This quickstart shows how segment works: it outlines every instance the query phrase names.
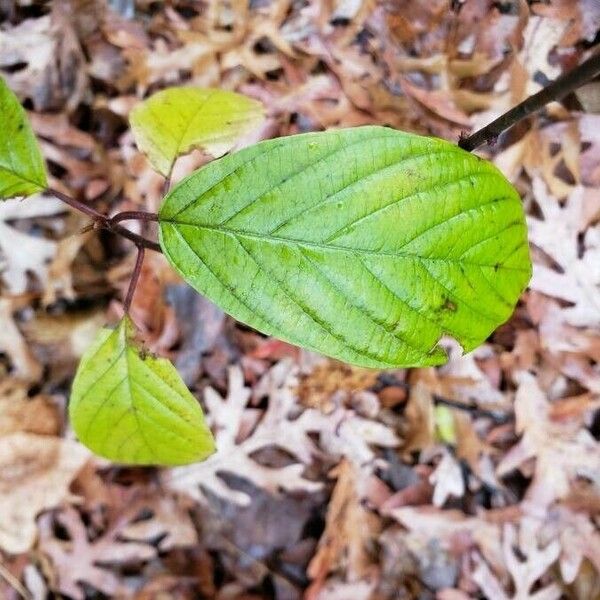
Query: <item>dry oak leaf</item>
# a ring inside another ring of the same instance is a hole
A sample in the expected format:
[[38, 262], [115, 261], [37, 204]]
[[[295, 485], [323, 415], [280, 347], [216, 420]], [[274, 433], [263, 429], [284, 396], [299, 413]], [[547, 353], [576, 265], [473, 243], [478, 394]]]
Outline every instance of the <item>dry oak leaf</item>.
[[[565, 376], [579, 382], [583, 388], [595, 394], [600, 394], [600, 339], [595, 328], [577, 328], [567, 324], [565, 311], [558, 301], [543, 294], [530, 292], [527, 299], [527, 311], [536, 326], [536, 330], [530, 330], [530, 338], [536, 340], [539, 335], [539, 341], [533, 344], [533, 353], [528, 360], [529, 364], [524, 364], [522, 368], [531, 368], [535, 363], [535, 354], [541, 351], [546, 369], [551, 375], [557, 368]], [[514, 350], [511, 355], [515, 354]]]
[[[131, 597], [133, 590], [128, 591], [123, 579], [112, 568], [136, 564], [156, 558], [158, 552], [166, 552], [172, 549], [197, 546], [198, 540], [196, 530], [185, 506], [177, 499], [154, 488], [142, 488], [135, 486], [125, 488], [115, 485], [110, 488], [105, 485], [99, 491], [100, 495], [104, 494], [104, 504], [97, 520], [88, 510], [85, 524], [78, 512], [71, 506], [59, 512], [45, 514], [40, 519], [40, 550], [48, 556], [54, 566], [55, 576], [50, 587], [78, 600], [85, 596], [82, 584], [86, 584], [112, 597]], [[56, 523], [63, 527], [69, 539], [57, 539], [54, 533]], [[94, 493], [94, 500], [99, 499], [95, 488], [89, 488], [84, 493]]]
[[28, 273], [34, 274], [45, 289], [48, 277], [48, 264], [54, 257], [56, 250], [56, 242], [40, 237], [34, 237], [26, 234], [6, 222], [26, 219], [50, 216], [65, 212], [65, 207], [59, 199], [40, 194], [23, 201], [17, 199], [7, 200], [0, 204], [0, 275], [11, 294], [20, 294], [26, 291], [28, 283]]
[[[163, 479], [166, 485], [173, 490], [186, 493], [199, 502], [203, 500], [199, 485], [222, 497], [238, 504], [247, 505], [252, 500], [248, 494], [231, 489], [218, 475], [222, 473], [230, 473], [243, 477], [255, 485], [273, 493], [280, 490], [314, 492], [321, 488], [321, 484], [304, 478], [302, 474], [306, 465], [310, 464], [317, 450], [309, 436], [310, 426], [302, 417], [293, 420], [289, 418], [296, 402], [291, 389], [297, 382], [288, 378], [290, 367], [286, 362], [281, 387], [272, 386], [268, 409], [264, 412], [249, 408], [250, 390], [244, 386], [243, 374], [239, 367], [229, 369], [229, 387], [227, 397], [223, 398], [212, 388], [206, 388], [204, 397], [207, 409], [207, 421], [213, 430], [218, 451], [202, 463], [172, 469], [164, 472]], [[252, 454], [269, 446], [280, 448], [293, 457], [295, 462], [280, 468], [267, 467], [250, 458]]]
[[16, 26], [3, 30], [0, 36], [0, 67], [15, 71], [7, 73], [6, 77], [9, 85], [20, 98], [30, 98], [36, 111], [40, 112], [52, 109], [66, 108], [72, 110], [79, 104], [87, 90], [88, 80], [83, 53], [65, 10], [66, 3], [56, 3], [52, 14], [33, 19], [26, 19]]
[[[553, 582], [533, 592], [532, 587], [546, 574], [554, 562], [558, 559], [560, 551], [560, 544], [556, 541], [551, 542], [542, 548], [538, 547], [535, 538], [517, 535], [515, 527], [508, 524], [504, 526], [502, 547], [505, 563], [514, 583], [514, 592], [509, 595], [504, 589], [499, 580], [478, 553], [473, 554], [476, 567], [472, 574], [472, 578], [480, 588], [486, 597], [496, 600], [557, 600], [563, 596], [560, 586]], [[514, 549], [518, 549], [519, 555], [523, 558], [518, 558]]]
[[535, 199], [542, 212], [543, 220], [528, 216], [529, 240], [548, 255], [559, 266], [560, 271], [535, 261], [533, 267], [533, 274], [530, 285], [532, 289], [568, 302], [572, 305], [563, 308], [565, 321], [574, 326], [583, 326], [596, 327], [600, 326], [600, 228], [590, 226], [585, 232], [582, 230], [584, 206], [583, 202], [584, 188], [577, 186], [568, 198], [563, 206], [549, 194], [543, 182], [538, 178], [533, 179], [533, 191]]
[[[109, 565], [120, 565], [146, 561], [156, 557], [156, 549], [148, 544], [118, 540], [119, 529], [118, 525], [93, 541], [89, 541], [86, 527], [79, 514], [74, 508], [69, 506], [55, 515], [46, 512], [39, 520], [40, 539], [39, 548], [50, 560], [54, 569], [50, 584], [51, 589], [66, 595], [75, 600], [83, 600], [86, 596], [80, 583], [84, 582], [111, 598], [131, 598], [132, 592], [119, 577], [108, 568]], [[58, 539], [54, 534], [54, 524], [59, 524], [69, 537], [68, 541]], [[127, 519], [121, 524], [126, 525]]]
[[449, 497], [462, 498], [465, 492], [465, 483], [461, 467], [457, 460], [448, 449], [444, 448], [441, 459], [430, 476], [429, 481], [434, 487], [433, 497], [432, 501], [435, 506], [439, 507], [443, 506]]
[[0, 438], [0, 548], [7, 552], [16, 554], [28, 551], [34, 543], [36, 535], [35, 519], [40, 512], [54, 507], [69, 497], [69, 485], [89, 457], [89, 453], [84, 447], [73, 441], [52, 437], [21, 432], [16, 432]]
[[321, 537], [317, 551], [308, 566], [308, 575], [313, 581], [305, 596], [307, 600], [317, 598], [329, 575], [341, 569], [350, 581], [359, 581], [373, 575], [376, 568], [369, 550], [380, 530], [380, 521], [377, 516], [366, 508], [362, 501], [369, 474], [364, 473], [349, 461], [344, 459], [335, 468], [330, 475], [338, 478], [327, 509], [325, 530]]
[[433, 544], [448, 552], [452, 552], [456, 547], [476, 547], [495, 571], [501, 572], [505, 569], [501, 541], [501, 527], [484, 513], [479, 516], [468, 516], [460, 510], [443, 510], [432, 506], [416, 507], [408, 507], [404, 506], [386, 511], [387, 515], [395, 519], [408, 530], [404, 538], [404, 542], [414, 556], [418, 558]]
[[[227, 397], [223, 399], [212, 387], [205, 390], [205, 402], [207, 409], [207, 420], [215, 435], [217, 452], [202, 463], [163, 471], [163, 481], [168, 488], [188, 494], [198, 502], [202, 502], [201, 486], [226, 499], [239, 504], [250, 504], [249, 494], [229, 488], [219, 475], [227, 473], [236, 475], [271, 493], [276, 493], [280, 490], [314, 492], [322, 488], [322, 484], [303, 477], [304, 470], [317, 456], [344, 457], [357, 464], [373, 469], [377, 462], [375, 453], [371, 446], [394, 447], [400, 442], [390, 428], [374, 420], [361, 417], [353, 411], [342, 407], [326, 415], [315, 409], [307, 409], [301, 405], [295, 393], [298, 386], [298, 364], [285, 358], [269, 370], [254, 387], [254, 398], [269, 397], [267, 410], [248, 407], [251, 393], [244, 385], [243, 374], [238, 366], [229, 370], [229, 387]], [[290, 464], [277, 468], [264, 466], [253, 458], [254, 454], [266, 448], [276, 448], [291, 457]], [[311, 437], [316, 434], [319, 441], [317, 445]]]
[[569, 495], [574, 480], [579, 477], [587, 479], [595, 488], [600, 489], [600, 442], [595, 439], [588, 430], [572, 422], [555, 422], [551, 420], [551, 405], [535, 378], [526, 371], [514, 375], [519, 385], [515, 399], [516, 432], [522, 435], [521, 440], [506, 453], [498, 465], [497, 474], [501, 477], [522, 466], [531, 459], [535, 459], [533, 480], [527, 491], [525, 501], [532, 514], [539, 514], [543, 518], [546, 508], [557, 499], [564, 499]]
[[588, 559], [599, 575], [600, 573], [600, 532], [588, 515], [576, 512], [562, 506], [557, 508], [549, 513], [547, 529], [551, 529], [551, 535], [560, 541], [561, 552], [559, 561], [562, 579], [565, 583], [570, 584], [576, 580], [584, 559]]
[[181, 502], [171, 496], [155, 492], [149, 493], [147, 497], [134, 502], [127, 510], [127, 515], [133, 515], [136, 511], [144, 514], [144, 518], [134, 520], [120, 530], [119, 537], [126, 541], [144, 542], [149, 544], [156, 543], [159, 551], [164, 552], [177, 547], [184, 547], [195, 546], [198, 542], [197, 532], [189, 514]]

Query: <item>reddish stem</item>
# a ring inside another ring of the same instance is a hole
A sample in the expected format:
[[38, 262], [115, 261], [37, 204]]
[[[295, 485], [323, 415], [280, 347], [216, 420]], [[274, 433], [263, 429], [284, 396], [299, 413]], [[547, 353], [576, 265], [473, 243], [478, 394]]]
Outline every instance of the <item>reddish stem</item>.
[[115, 224], [122, 221], [131, 220], [136, 220], [148, 222], [158, 222], [158, 216], [156, 213], [152, 213], [143, 211], [124, 211], [114, 215], [109, 220], [111, 224]]
[[71, 207], [89, 216], [103, 226], [107, 222], [107, 217], [89, 206], [57, 190], [48, 187], [47, 191]]
[[[157, 220], [157, 215], [150, 213], [131, 211], [117, 214], [111, 219], [89, 206], [57, 190], [48, 187], [47, 191], [71, 207], [91, 217], [96, 225], [121, 236], [131, 241], [139, 247], [143, 247], [158, 252], [162, 252], [160, 245], [139, 235], [132, 232], [118, 223], [119, 220], [126, 220], [126, 218], [118, 218], [120, 214], [127, 215], [145, 215], [141, 219], [146, 221]], [[137, 217], [126, 217], [129, 218], [139, 218]]]
[[141, 272], [145, 251], [144, 246], [138, 246], [136, 261], [132, 274], [124, 304], [124, 310], [125, 314], [128, 314], [130, 309], [137, 285]]
[[141, 247], [161, 253], [162, 250], [159, 244], [143, 237], [130, 231], [124, 227], [118, 224], [111, 224], [109, 221], [106, 229], [112, 232], [122, 236], [136, 244], [136, 246]]

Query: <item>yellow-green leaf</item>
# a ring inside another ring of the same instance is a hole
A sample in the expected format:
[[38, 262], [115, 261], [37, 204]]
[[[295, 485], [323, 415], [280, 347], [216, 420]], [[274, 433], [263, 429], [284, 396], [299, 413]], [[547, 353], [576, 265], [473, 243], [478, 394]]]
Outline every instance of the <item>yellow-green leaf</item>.
[[434, 420], [438, 439], [445, 444], [456, 445], [456, 431], [453, 412], [449, 407], [441, 405], [437, 405], [434, 410]]
[[148, 157], [154, 168], [162, 174], [168, 176], [177, 157], [190, 151], [195, 148], [202, 148], [217, 158], [232, 148], [239, 139], [260, 125], [264, 118], [264, 111], [261, 103], [240, 94], [224, 90], [187, 87], [175, 87], [158, 92], [134, 108], [130, 116], [131, 128], [138, 146]]
[[183, 382], [172, 364], [167, 359], [155, 358], [145, 353], [134, 341], [134, 326], [126, 316], [116, 329], [103, 328], [94, 343], [83, 356], [73, 383], [69, 409], [71, 423], [80, 441], [97, 454], [119, 463], [145, 465], [181, 465], [205, 459], [215, 450], [214, 439], [206, 423], [200, 406]]
[[43, 190], [47, 187], [46, 171], [41, 153], [25, 112], [17, 98], [0, 76], [0, 198], [5, 199], [20, 196], [27, 196]]
[[261, 143], [208, 164], [177, 185], [166, 198], [159, 212], [160, 245], [169, 261], [187, 282], [236, 318], [270, 335], [355, 364], [377, 368], [440, 364], [447, 358], [438, 343], [444, 333], [455, 337], [467, 351], [474, 348], [511, 315], [520, 294], [529, 280], [531, 269], [523, 209], [519, 195], [495, 166], [443, 140], [413, 135], [381, 127], [364, 127], [278, 138]]

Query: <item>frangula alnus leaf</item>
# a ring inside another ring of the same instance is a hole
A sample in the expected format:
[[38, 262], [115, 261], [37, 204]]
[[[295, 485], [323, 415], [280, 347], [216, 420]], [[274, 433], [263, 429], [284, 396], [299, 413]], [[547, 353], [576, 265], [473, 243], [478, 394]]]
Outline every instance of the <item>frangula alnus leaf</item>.
[[0, 76], [0, 199], [6, 199], [21, 196], [27, 196], [44, 190], [47, 186], [45, 166], [37, 141], [29, 123], [26, 113], [17, 98]]
[[257, 127], [264, 119], [264, 111], [261, 103], [240, 94], [224, 90], [187, 87], [173, 87], [156, 93], [133, 109], [130, 116], [131, 128], [137, 144], [141, 151], [147, 155], [154, 168], [162, 174], [168, 176], [177, 157], [190, 151], [195, 148], [202, 148], [217, 158], [231, 149], [239, 139]]
[[453, 336], [467, 351], [474, 348], [511, 315], [518, 298], [530, 278], [530, 261], [522, 203], [515, 189], [493, 165], [442, 140], [414, 135], [380, 127], [359, 128], [299, 135], [263, 142], [215, 161], [186, 178], [168, 194], [159, 212], [160, 244], [169, 261], [186, 281], [237, 319], [265, 333], [351, 363], [378, 368], [441, 364], [447, 357], [437, 343], [444, 333]]
[[115, 329], [103, 328], [92, 345], [83, 356], [73, 383], [69, 407], [70, 421], [80, 441], [97, 454], [119, 463], [146, 465], [181, 465], [205, 459], [215, 450], [214, 440], [198, 403], [183, 382], [172, 364], [166, 359], [153, 357], [145, 353], [134, 340], [134, 325], [126, 316]]

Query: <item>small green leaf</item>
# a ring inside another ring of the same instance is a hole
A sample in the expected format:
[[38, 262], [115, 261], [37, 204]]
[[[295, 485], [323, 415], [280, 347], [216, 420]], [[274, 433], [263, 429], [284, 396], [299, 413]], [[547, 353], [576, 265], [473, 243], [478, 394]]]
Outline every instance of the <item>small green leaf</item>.
[[264, 118], [264, 111], [260, 102], [236, 93], [222, 90], [187, 87], [175, 87], [158, 92], [132, 110], [130, 117], [131, 128], [137, 144], [141, 151], [145, 153], [156, 170], [168, 177], [177, 156], [190, 152], [193, 148], [202, 148], [217, 158], [230, 150], [240, 138], [260, 125]]
[[0, 199], [6, 199], [21, 196], [27, 196], [43, 190], [47, 187], [46, 171], [41, 153], [25, 112], [17, 98], [0, 76]]
[[169, 261], [187, 282], [236, 318], [270, 335], [355, 364], [379, 368], [441, 364], [447, 357], [437, 343], [444, 333], [454, 336], [467, 351], [474, 348], [511, 315], [518, 297], [530, 278], [530, 263], [524, 214], [518, 193], [493, 165], [445, 141], [408, 134], [381, 127], [359, 128], [293, 136], [260, 143], [205, 166], [177, 185], [166, 198], [159, 213], [160, 244]]
[[133, 323], [126, 316], [115, 330], [103, 328], [94, 343], [83, 356], [73, 383], [69, 409], [71, 423], [80, 441], [97, 454], [119, 463], [146, 465], [181, 465], [205, 459], [215, 450], [214, 439], [204, 420], [201, 408], [169, 361], [145, 354], [135, 343]]
[[434, 420], [436, 428], [437, 438], [442, 442], [449, 445], [456, 445], [456, 430], [453, 412], [449, 407], [441, 405], [437, 405], [434, 410]]

